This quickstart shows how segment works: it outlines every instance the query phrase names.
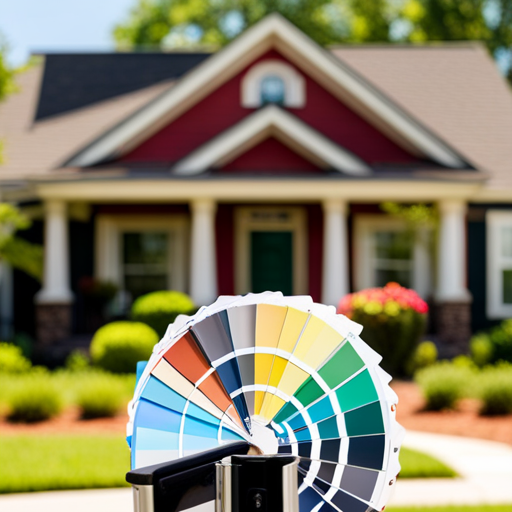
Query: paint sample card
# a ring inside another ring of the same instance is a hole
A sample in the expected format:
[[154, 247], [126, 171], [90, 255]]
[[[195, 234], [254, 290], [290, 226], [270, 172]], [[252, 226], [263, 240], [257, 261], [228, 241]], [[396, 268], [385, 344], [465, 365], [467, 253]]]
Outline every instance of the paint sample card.
[[133, 468], [170, 460], [235, 441], [245, 441], [256, 446], [264, 453], [292, 454], [299, 457], [299, 499], [301, 511], [354, 512], [383, 507], [391, 489], [384, 484], [394, 479], [399, 468], [398, 455], [401, 428], [394, 418], [393, 395], [389, 390], [385, 374], [377, 369], [375, 359], [356, 335], [350, 331], [354, 324], [308, 298], [287, 298], [276, 292], [226, 298], [188, 320], [181, 329], [170, 329], [169, 339], [162, 340], [142, 377], [132, 404], [129, 427]]

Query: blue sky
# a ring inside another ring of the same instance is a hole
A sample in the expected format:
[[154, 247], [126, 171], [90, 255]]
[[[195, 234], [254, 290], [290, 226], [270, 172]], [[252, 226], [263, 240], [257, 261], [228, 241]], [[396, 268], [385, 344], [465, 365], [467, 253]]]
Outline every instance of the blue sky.
[[113, 49], [113, 41], [111, 36], [112, 28], [116, 23], [124, 19], [136, 0], [88, 0], [84, 1], [68, 0], [0, 0], [0, 32], [9, 47], [8, 58], [9, 64], [17, 66], [23, 64], [31, 52], [44, 51], [97, 51]]

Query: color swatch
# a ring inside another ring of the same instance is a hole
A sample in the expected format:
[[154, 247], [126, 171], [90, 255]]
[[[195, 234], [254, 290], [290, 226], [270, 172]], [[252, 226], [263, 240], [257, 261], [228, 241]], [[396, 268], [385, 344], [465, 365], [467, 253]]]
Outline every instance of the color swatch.
[[335, 313], [334, 308], [313, 303], [309, 297], [284, 297], [279, 293], [265, 293], [237, 297], [222, 297], [215, 303], [169, 329], [167, 336], [158, 344], [139, 381], [130, 408], [129, 438], [132, 450], [132, 468], [168, 461], [236, 440], [244, 440], [266, 453], [292, 454], [299, 457], [299, 492], [300, 510], [355, 512], [372, 509], [381, 510], [386, 503], [399, 471], [398, 456], [403, 430], [395, 420], [397, 397], [387, 384], [391, 378], [377, 366], [381, 358], [358, 337], [362, 327]]

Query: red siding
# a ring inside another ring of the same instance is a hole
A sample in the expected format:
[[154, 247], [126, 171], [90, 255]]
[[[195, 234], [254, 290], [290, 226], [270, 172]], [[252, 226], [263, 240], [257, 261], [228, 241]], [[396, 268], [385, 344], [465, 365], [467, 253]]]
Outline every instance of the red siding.
[[225, 173], [252, 171], [268, 171], [284, 173], [291, 172], [297, 175], [297, 172], [314, 173], [323, 173], [324, 171], [316, 166], [311, 162], [296, 153], [274, 138], [270, 137], [254, 147], [250, 149], [221, 168], [220, 172]]
[[217, 209], [216, 220], [216, 245], [217, 267], [218, 289], [219, 295], [234, 295], [235, 291], [234, 284], [234, 206], [226, 204], [219, 204]]
[[[123, 162], [152, 162], [169, 163], [174, 162], [187, 155], [193, 150], [253, 112], [255, 110], [242, 108], [240, 104], [240, 81], [248, 68], [227, 82], [157, 133], [122, 158]], [[325, 135], [370, 163], [398, 163], [411, 162], [417, 159], [402, 149], [340, 101], [314, 81], [311, 77], [306, 76], [306, 106], [302, 109], [289, 109], [292, 113]], [[258, 59], [263, 60], [268, 58], [286, 60], [275, 51], [271, 51]], [[293, 165], [291, 161], [285, 165]]]
[[[216, 245], [218, 286], [219, 294], [228, 295], [234, 294], [235, 251], [234, 246], [234, 209], [239, 205], [225, 204], [220, 204], [217, 211], [216, 222]], [[321, 299], [322, 266], [323, 248], [323, 215], [321, 205], [289, 205], [293, 206], [301, 206], [306, 210], [307, 216], [308, 246], [308, 293], [318, 303]]]

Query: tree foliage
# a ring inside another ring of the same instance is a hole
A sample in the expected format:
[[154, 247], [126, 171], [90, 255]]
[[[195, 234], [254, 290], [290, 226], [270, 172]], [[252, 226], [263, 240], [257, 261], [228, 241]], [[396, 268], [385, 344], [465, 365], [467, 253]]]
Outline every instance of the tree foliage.
[[510, 59], [512, 47], [512, 0], [135, 0], [136, 4], [125, 19], [114, 28], [114, 37], [119, 47], [125, 49], [145, 47], [179, 47], [224, 46], [241, 32], [272, 12], [278, 12], [321, 45], [327, 45], [350, 42], [411, 42], [479, 40], [484, 42], [489, 50], [499, 61], [503, 70], [512, 78]]
[[512, 77], [511, 59], [512, 43], [512, 0], [406, 0], [399, 14], [399, 19], [406, 24], [402, 39], [409, 41], [417, 42], [432, 41], [463, 41], [474, 40], [484, 42], [491, 53], [500, 63], [510, 81]]
[[5, 261], [14, 267], [23, 271], [35, 278], [40, 280], [42, 276], [43, 260], [43, 251], [41, 246], [29, 242], [15, 235], [16, 231], [26, 229], [30, 226], [30, 220], [11, 204], [5, 203], [0, 203], [0, 259]]
[[270, 13], [278, 12], [321, 45], [325, 45], [354, 40], [386, 41], [389, 30], [386, 0], [287, 0], [137, 0], [137, 4], [130, 12], [127, 19], [115, 27], [114, 37], [120, 47], [127, 48], [146, 46], [162, 46], [225, 45], [245, 29], [251, 26]]

